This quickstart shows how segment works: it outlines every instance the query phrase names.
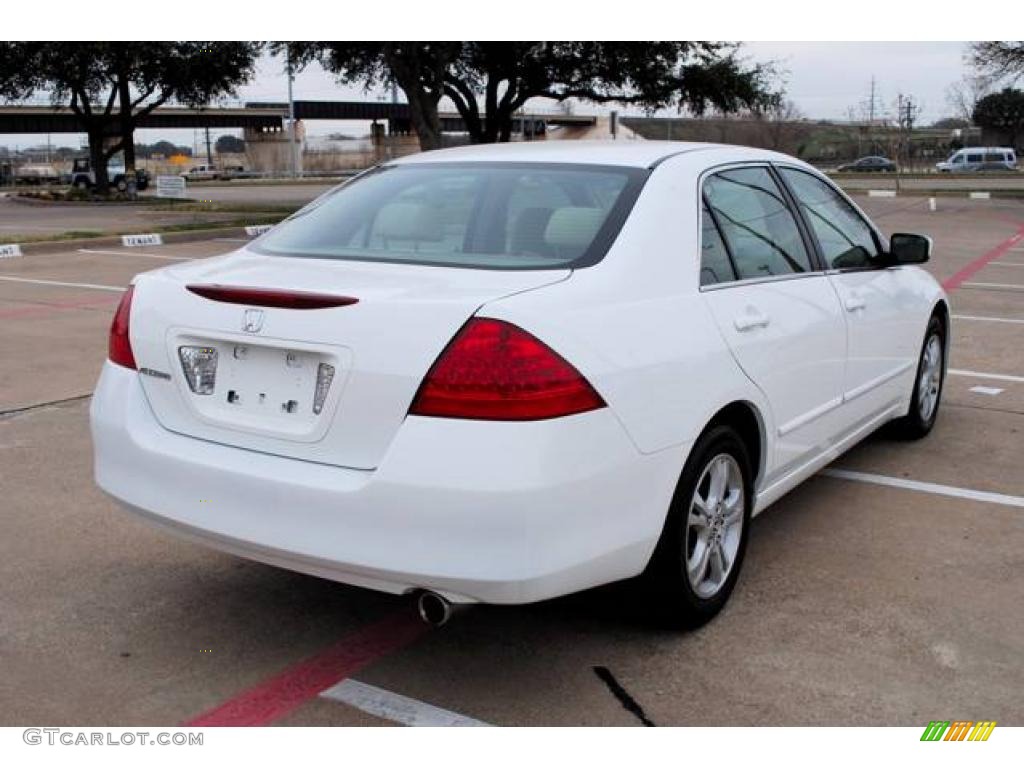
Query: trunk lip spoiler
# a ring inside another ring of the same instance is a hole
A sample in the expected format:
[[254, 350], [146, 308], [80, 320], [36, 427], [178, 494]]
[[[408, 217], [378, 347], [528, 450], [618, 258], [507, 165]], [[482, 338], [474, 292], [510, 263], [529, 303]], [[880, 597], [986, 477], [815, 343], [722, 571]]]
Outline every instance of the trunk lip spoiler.
[[351, 296], [286, 289], [274, 289], [244, 286], [235, 286], [213, 283], [209, 284], [189, 284], [185, 286], [189, 292], [209, 300], [225, 303], [242, 305], [304, 310], [345, 307], [358, 303], [359, 299]]

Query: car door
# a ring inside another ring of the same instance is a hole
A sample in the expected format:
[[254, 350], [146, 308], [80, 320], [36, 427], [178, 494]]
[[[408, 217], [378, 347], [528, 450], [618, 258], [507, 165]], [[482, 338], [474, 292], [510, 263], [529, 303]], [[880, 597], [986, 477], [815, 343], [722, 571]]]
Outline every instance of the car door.
[[768, 399], [774, 423], [774, 453], [768, 481], [800, 463], [832, 440], [838, 427], [834, 412], [841, 402], [846, 350], [846, 327], [836, 294], [814, 259], [812, 248], [772, 170], [766, 164], [729, 167], [706, 176], [703, 182], [704, 224], [702, 245], [701, 294], [737, 362]]
[[916, 297], [903, 286], [899, 267], [885, 268], [879, 264], [880, 240], [873, 228], [846, 198], [828, 182], [802, 169], [780, 167], [779, 172], [797, 202], [801, 213], [812, 233], [822, 261], [828, 270], [827, 278], [835, 290], [845, 315], [847, 328], [847, 360], [843, 388], [844, 409], [852, 425], [868, 419], [889, 407], [905, 393], [903, 376], [916, 362], [919, 331], [915, 327], [919, 314]]

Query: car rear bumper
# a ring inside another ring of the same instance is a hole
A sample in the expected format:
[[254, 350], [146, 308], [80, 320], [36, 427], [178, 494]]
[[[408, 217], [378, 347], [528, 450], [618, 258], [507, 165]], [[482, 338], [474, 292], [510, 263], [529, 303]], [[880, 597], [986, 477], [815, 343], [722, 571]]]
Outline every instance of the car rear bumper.
[[549, 598], [636, 575], [644, 568], [656, 543], [688, 445], [649, 455], [639, 453], [609, 408], [549, 422], [493, 423], [409, 417], [400, 428], [382, 462], [374, 471], [355, 470], [264, 454], [191, 438], [166, 430], [154, 418], [136, 372], [106, 362], [91, 407], [96, 482], [104, 491], [148, 520], [214, 547], [248, 558], [342, 582], [397, 593], [428, 587], [457, 602], [523, 603]]

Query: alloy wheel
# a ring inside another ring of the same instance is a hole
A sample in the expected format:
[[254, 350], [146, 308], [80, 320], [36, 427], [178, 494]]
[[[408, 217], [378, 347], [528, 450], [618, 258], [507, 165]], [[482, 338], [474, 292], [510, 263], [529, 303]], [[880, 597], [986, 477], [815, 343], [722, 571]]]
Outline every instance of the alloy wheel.
[[943, 363], [943, 355], [941, 339], [938, 335], [934, 334], [929, 337], [923, 352], [917, 391], [919, 415], [923, 422], [930, 422], [938, 403], [941, 384]]
[[690, 586], [699, 597], [707, 599], [716, 595], [725, 583], [735, 563], [740, 543], [745, 509], [745, 493], [742, 473], [736, 459], [728, 453], [720, 453], [710, 460], [705, 467], [696, 486], [688, 511], [685, 540], [685, 565]]

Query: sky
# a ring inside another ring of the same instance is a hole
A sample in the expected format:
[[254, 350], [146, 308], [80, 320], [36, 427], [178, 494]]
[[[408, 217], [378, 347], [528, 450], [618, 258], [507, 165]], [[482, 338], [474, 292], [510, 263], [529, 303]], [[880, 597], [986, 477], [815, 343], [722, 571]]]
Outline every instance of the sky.
[[[960, 42], [750, 42], [743, 45], [741, 53], [752, 61], [773, 62], [779, 72], [788, 98], [796, 104], [803, 116], [813, 119], [846, 119], [849, 109], [867, 101], [873, 76], [882, 110], [891, 112], [899, 94], [911, 95], [921, 107], [920, 124], [927, 124], [950, 114], [945, 95], [946, 88], [968, 72], [963, 58], [968, 44]], [[361, 87], [339, 86], [330, 75], [315, 65], [296, 75], [293, 94], [296, 99], [351, 100], [391, 98], [381, 91], [365, 93]], [[287, 82], [282, 61], [266, 55], [259, 63], [254, 81], [240, 88], [239, 101], [287, 101]], [[139, 130], [136, 141], [148, 143], [164, 138], [186, 145], [202, 142], [198, 132], [183, 130]], [[318, 121], [307, 125], [307, 134], [314, 135], [341, 132], [357, 135], [368, 131], [367, 125]], [[23, 147], [46, 143], [46, 135], [0, 135], [0, 145]], [[78, 146], [85, 137], [65, 134], [50, 137], [54, 145]], [[581, 104], [576, 112], [603, 111], [596, 106]], [[238, 135], [241, 131], [224, 131]]]
[[921, 122], [929, 123], [951, 114], [945, 96], [945, 89], [968, 72], [964, 60], [967, 42], [877, 42], [824, 42], [772, 43], [747, 43], [743, 49], [755, 60], [775, 61], [784, 74], [787, 94], [807, 117], [822, 119], [845, 119], [849, 107], [868, 100], [871, 78], [875, 77], [883, 107], [891, 111], [900, 93], [912, 96], [922, 107]]

